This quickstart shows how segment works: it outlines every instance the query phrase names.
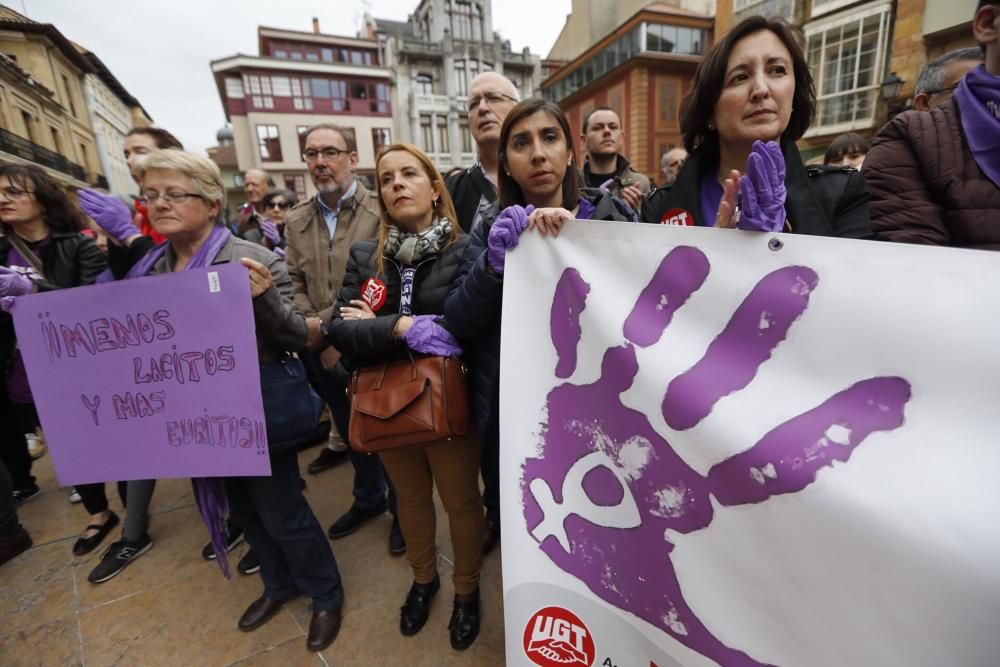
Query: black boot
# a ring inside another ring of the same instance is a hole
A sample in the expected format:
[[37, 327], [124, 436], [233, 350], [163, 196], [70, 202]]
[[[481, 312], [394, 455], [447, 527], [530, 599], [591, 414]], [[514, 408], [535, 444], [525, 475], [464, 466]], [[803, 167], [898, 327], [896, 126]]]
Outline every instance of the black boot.
[[439, 589], [440, 585], [439, 577], [435, 576], [434, 580], [427, 584], [419, 584], [414, 582], [407, 596], [405, 603], [401, 608], [400, 631], [405, 636], [411, 636], [420, 631], [428, 619], [431, 600]]
[[452, 648], [456, 650], [465, 650], [473, 643], [478, 635], [480, 627], [480, 603], [479, 590], [477, 589], [472, 593], [461, 595], [456, 594], [451, 619], [449, 625], [450, 639]]

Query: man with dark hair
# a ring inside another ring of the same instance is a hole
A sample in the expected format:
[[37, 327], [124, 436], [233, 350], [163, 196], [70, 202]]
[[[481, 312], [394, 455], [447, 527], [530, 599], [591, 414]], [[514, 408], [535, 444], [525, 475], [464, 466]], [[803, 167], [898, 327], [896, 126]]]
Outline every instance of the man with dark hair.
[[614, 195], [622, 199], [635, 210], [639, 211], [641, 199], [650, 190], [650, 181], [646, 176], [632, 169], [628, 160], [621, 154], [624, 136], [619, 116], [614, 110], [606, 106], [599, 106], [588, 113], [584, 118], [581, 138], [585, 146], [587, 154], [581, 171], [582, 179], [586, 187], [599, 189], [603, 186]]
[[967, 72], [983, 62], [983, 52], [979, 46], [953, 50], [929, 61], [919, 75], [914, 89], [913, 107], [920, 111], [925, 111], [948, 102], [952, 97], [953, 91]]
[[877, 134], [862, 168], [871, 192], [871, 222], [876, 238], [890, 241], [1000, 250], [1000, 0], [980, 0], [972, 25], [973, 34], [984, 55], [984, 62], [971, 70], [961, 79], [951, 100], [926, 112], [908, 111], [897, 116]]
[[339, 353], [327, 340], [326, 331], [346, 270], [351, 244], [378, 236], [380, 212], [377, 194], [368, 190], [355, 176], [358, 158], [353, 131], [326, 123], [313, 126], [305, 135], [303, 158], [317, 191], [316, 196], [293, 207], [285, 219], [286, 261], [293, 288], [294, 305], [306, 316], [309, 335], [307, 343], [310, 353], [304, 356], [311, 380], [329, 407], [333, 421], [329, 444], [309, 466], [308, 472], [317, 474], [349, 458], [354, 466], [353, 502], [349, 510], [336, 520], [327, 533], [332, 540], [354, 533], [366, 521], [385, 513], [387, 506], [393, 515], [388, 548], [393, 555], [405, 553], [405, 544], [396, 518], [395, 495], [378, 458], [347, 449], [349, 405], [345, 392], [347, 384], [342, 367], [338, 368]]

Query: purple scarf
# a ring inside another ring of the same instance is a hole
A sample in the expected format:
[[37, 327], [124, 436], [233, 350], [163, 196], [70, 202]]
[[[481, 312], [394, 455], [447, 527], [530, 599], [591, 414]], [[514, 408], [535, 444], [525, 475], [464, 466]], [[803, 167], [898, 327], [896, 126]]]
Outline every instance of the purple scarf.
[[[211, 542], [217, 555], [217, 561], [226, 579], [231, 578], [226, 547], [226, 522], [229, 515], [229, 505], [223, 478], [192, 478], [193, 490], [198, 508], [210, 534]], [[223, 247], [231, 237], [230, 231], [225, 227], [216, 225], [183, 270], [199, 269], [210, 265]], [[168, 241], [153, 248], [135, 265], [128, 272], [124, 279], [140, 277], [149, 275], [158, 261], [164, 256], [169, 245]]]
[[984, 65], [979, 65], [965, 75], [954, 94], [960, 111], [962, 128], [965, 137], [975, 161], [987, 178], [1000, 188], [1000, 76], [995, 76], [987, 72]]

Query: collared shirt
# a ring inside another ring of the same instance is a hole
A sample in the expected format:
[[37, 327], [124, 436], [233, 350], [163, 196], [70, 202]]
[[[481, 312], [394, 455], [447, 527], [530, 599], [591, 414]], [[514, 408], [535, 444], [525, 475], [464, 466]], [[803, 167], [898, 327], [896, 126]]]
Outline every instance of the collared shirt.
[[355, 195], [357, 188], [357, 181], [355, 178], [348, 190], [340, 199], [335, 209], [332, 209], [324, 203], [319, 192], [316, 196], [316, 201], [325, 222], [328, 228], [330, 240], [334, 238], [335, 233], [340, 210], [344, 203], [350, 199]]

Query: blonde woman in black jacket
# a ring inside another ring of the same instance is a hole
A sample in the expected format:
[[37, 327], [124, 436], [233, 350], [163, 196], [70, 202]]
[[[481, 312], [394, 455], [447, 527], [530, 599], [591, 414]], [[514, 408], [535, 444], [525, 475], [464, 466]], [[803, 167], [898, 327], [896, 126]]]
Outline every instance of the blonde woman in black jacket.
[[[359, 242], [352, 247], [344, 282], [329, 327], [330, 342], [343, 353], [342, 363], [349, 370], [407, 356], [409, 351], [439, 355], [460, 355], [463, 351], [442, 317], [445, 297], [459, 268], [467, 237], [462, 236], [450, 196], [437, 169], [426, 155], [412, 144], [393, 144], [380, 155], [376, 165], [376, 181], [381, 210], [379, 239]], [[482, 558], [481, 545], [484, 521], [478, 486], [479, 444], [470, 436], [383, 451], [380, 456], [397, 492], [399, 521], [407, 546], [407, 555], [415, 579], [401, 609], [400, 630], [404, 636], [418, 633], [428, 618], [431, 599], [439, 588], [435, 535], [434, 484], [449, 518], [454, 558], [454, 605], [449, 626], [451, 646], [462, 651], [472, 644], [479, 632], [479, 577]]]

